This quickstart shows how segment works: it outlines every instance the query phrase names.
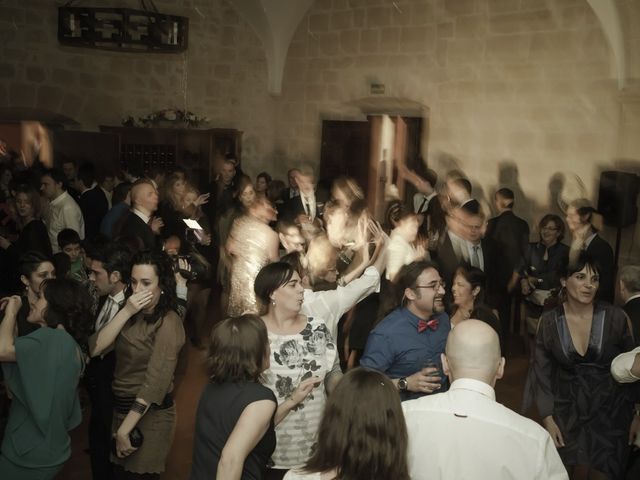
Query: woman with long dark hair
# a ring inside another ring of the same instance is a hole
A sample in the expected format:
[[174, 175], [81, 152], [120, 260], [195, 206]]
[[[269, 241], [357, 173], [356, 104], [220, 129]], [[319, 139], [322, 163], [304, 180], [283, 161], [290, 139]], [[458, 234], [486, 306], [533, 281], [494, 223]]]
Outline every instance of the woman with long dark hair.
[[595, 299], [600, 284], [599, 265], [583, 252], [561, 277], [564, 301], [555, 309], [542, 315], [532, 353], [525, 392], [524, 411], [534, 402], [543, 424], [549, 432], [572, 479], [585, 479], [598, 480], [622, 478], [625, 465], [635, 396], [629, 386], [617, 384], [610, 374], [611, 363], [616, 356], [633, 348], [634, 343], [628, 319], [621, 309]]
[[[284, 476], [285, 480], [347, 480], [393, 479], [398, 480], [409, 480], [407, 461], [407, 446], [408, 442], [405, 421], [397, 389], [388, 377], [379, 372], [362, 368], [356, 368], [349, 371], [340, 381], [328, 399], [318, 431], [318, 441], [313, 454], [303, 468], [290, 471]], [[366, 399], [366, 406], [363, 406], [362, 399]]]
[[69, 430], [77, 426], [82, 418], [77, 391], [77, 387], [84, 363], [80, 345], [85, 345], [89, 329], [91, 301], [89, 294], [78, 282], [66, 279], [47, 279], [39, 285], [38, 297], [29, 310], [27, 321], [38, 327], [31, 333], [18, 337], [14, 336], [17, 316], [22, 304], [22, 297], [16, 296], [1, 299], [0, 306], [4, 311], [4, 317], [0, 327], [0, 359], [7, 387], [13, 397], [7, 426], [1, 448], [0, 463], [0, 478], [28, 480], [53, 479], [71, 454]]
[[100, 330], [90, 352], [92, 356], [100, 355], [113, 345], [116, 353], [116, 364], [113, 383], [114, 403], [113, 431], [115, 438], [115, 453], [111, 459], [116, 465], [116, 479], [157, 479], [164, 470], [166, 457], [170, 448], [176, 421], [176, 413], [172, 395], [174, 374], [179, 353], [185, 341], [185, 335], [182, 321], [177, 312], [176, 286], [172, 262], [165, 253], [144, 251], [136, 255], [132, 261], [131, 280], [128, 298], [124, 307], [107, 325]]

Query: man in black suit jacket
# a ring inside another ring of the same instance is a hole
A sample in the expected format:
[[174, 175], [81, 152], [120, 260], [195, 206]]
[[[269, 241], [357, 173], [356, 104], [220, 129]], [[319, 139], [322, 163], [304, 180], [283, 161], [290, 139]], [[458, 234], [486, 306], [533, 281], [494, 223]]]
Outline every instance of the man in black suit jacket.
[[285, 201], [281, 208], [280, 217], [301, 224], [312, 223], [318, 223], [322, 218], [324, 206], [329, 197], [328, 192], [323, 189], [316, 187], [314, 171], [311, 166], [304, 166], [294, 172], [294, 177], [299, 189], [299, 195], [291, 198]]
[[500, 188], [495, 195], [495, 205], [499, 215], [488, 221], [485, 237], [494, 239], [505, 247], [505, 253], [507, 257], [510, 271], [515, 271], [523, 255], [529, 241], [529, 226], [526, 221], [518, 217], [513, 213], [514, 199], [514, 195], [513, 191], [507, 188]]
[[82, 212], [85, 225], [85, 238], [92, 241], [100, 232], [100, 225], [109, 208], [107, 199], [104, 193], [100, 187], [96, 182], [96, 176], [95, 167], [89, 163], [83, 163], [78, 170], [77, 184], [80, 189], [80, 194], [78, 200], [78, 204]]
[[599, 234], [595, 233], [592, 237], [587, 239], [585, 243], [587, 245], [585, 249], [586, 253], [598, 264], [600, 271], [600, 285], [597, 293], [597, 297], [602, 300], [609, 303], [613, 303], [615, 291], [615, 263], [614, 254], [612, 248], [607, 241], [602, 238]]
[[[502, 245], [490, 238], [483, 238], [485, 218], [484, 213], [473, 206], [464, 205], [452, 210], [449, 216], [447, 231], [437, 250], [437, 260], [441, 268], [442, 276], [448, 286], [452, 285], [456, 269], [463, 264], [470, 265], [483, 270], [487, 277], [487, 282], [485, 300], [488, 306], [497, 309], [500, 313], [503, 333], [508, 325], [508, 319], [502, 318], [506, 303], [506, 289], [510, 274], [505, 264], [500, 258], [503, 250]], [[451, 301], [451, 293], [444, 299]], [[447, 292], [451, 292], [450, 288], [446, 288]]]
[[623, 302], [623, 309], [631, 321], [636, 346], [640, 346], [640, 265], [627, 265], [621, 268], [619, 276], [619, 282], [620, 296]]
[[158, 194], [154, 186], [149, 180], [143, 179], [136, 181], [132, 187], [131, 192], [131, 200], [132, 204], [131, 208], [123, 222], [118, 235], [137, 237], [140, 241], [143, 248], [149, 250], [155, 249], [158, 243], [157, 236], [160, 232], [162, 225], [162, 219], [152, 217], [158, 206]]

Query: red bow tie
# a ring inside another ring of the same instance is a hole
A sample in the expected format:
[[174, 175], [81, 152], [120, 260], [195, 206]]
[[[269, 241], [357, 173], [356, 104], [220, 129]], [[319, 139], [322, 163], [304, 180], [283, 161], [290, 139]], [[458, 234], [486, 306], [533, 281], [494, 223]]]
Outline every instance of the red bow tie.
[[428, 328], [435, 331], [438, 327], [439, 323], [437, 319], [433, 318], [428, 321], [424, 320], [419, 320], [417, 329], [418, 333], [420, 333], [424, 331]]

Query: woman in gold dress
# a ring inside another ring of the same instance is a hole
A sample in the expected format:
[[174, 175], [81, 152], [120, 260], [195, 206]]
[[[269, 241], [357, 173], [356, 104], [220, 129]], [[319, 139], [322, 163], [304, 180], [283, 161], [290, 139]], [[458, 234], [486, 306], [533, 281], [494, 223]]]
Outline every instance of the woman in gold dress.
[[230, 289], [227, 312], [228, 316], [236, 316], [246, 313], [258, 313], [253, 285], [256, 277], [261, 268], [270, 263], [278, 260], [278, 251], [279, 241], [276, 232], [269, 227], [270, 222], [275, 221], [277, 212], [266, 197], [260, 196], [250, 205], [247, 213], [234, 221], [226, 246], [231, 259]]

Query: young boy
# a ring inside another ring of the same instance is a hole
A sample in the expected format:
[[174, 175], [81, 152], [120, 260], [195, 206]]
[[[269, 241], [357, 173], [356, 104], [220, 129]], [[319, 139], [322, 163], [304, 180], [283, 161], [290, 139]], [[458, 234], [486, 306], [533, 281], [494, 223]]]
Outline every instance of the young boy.
[[85, 268], [84, 259], [84, 254], [81, 245], [81, 240], [78, 233], [72, 229], [63, 229], [58, 233], [57, 240], [62, 252], [69, 257], [70, 263], [70, 268], [66, 276], [70, 278], [84, 283], [88, 278]]

